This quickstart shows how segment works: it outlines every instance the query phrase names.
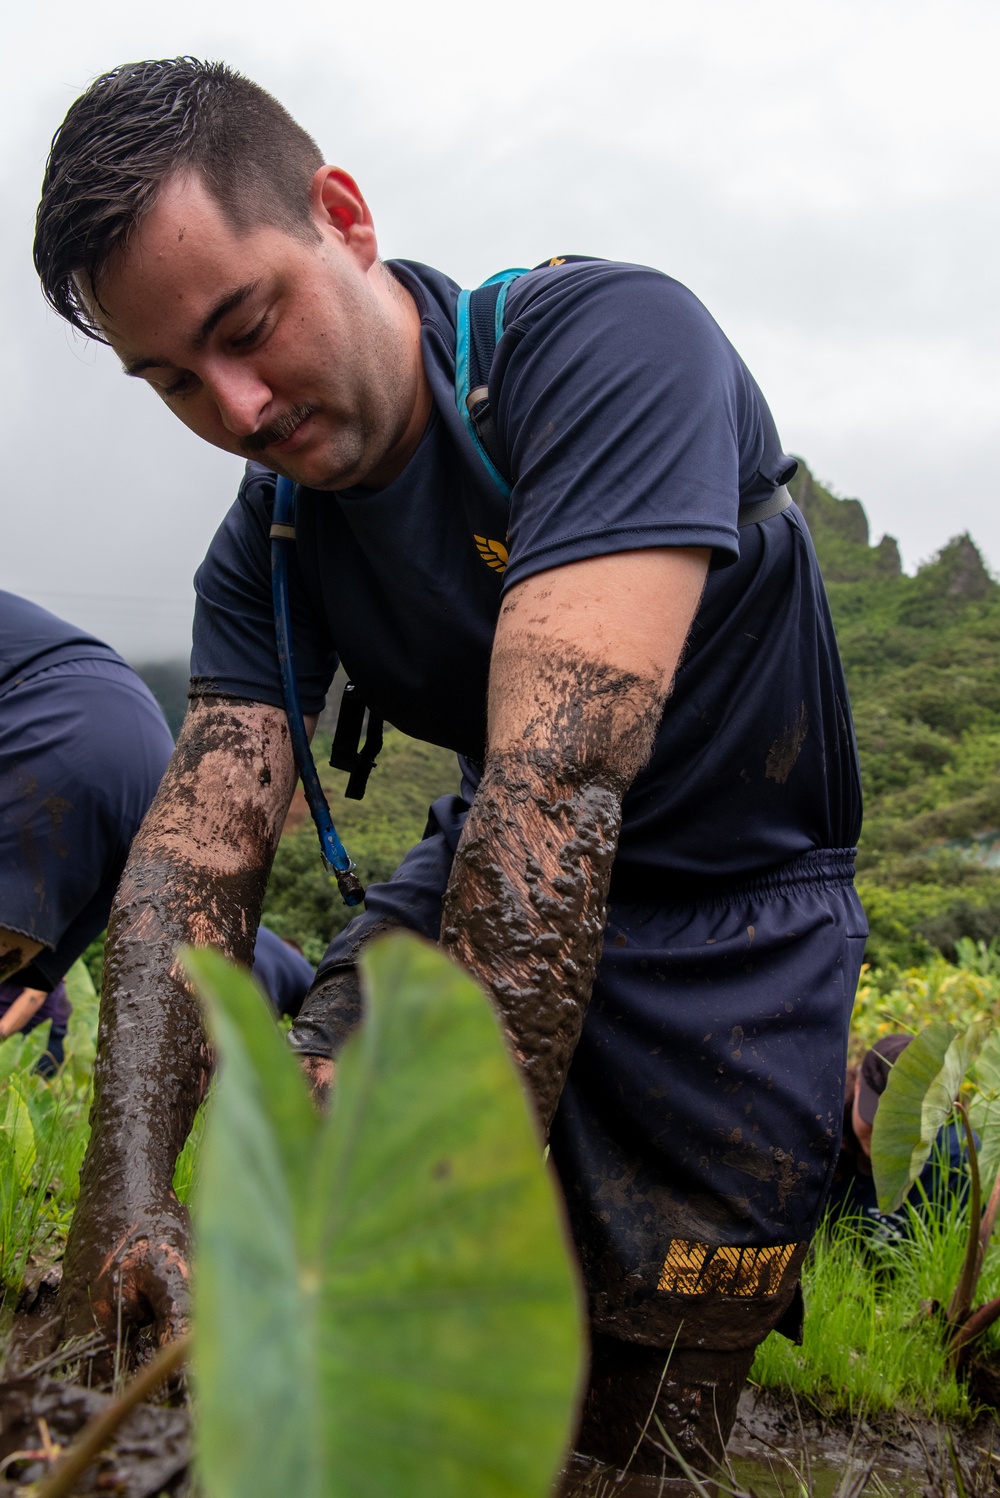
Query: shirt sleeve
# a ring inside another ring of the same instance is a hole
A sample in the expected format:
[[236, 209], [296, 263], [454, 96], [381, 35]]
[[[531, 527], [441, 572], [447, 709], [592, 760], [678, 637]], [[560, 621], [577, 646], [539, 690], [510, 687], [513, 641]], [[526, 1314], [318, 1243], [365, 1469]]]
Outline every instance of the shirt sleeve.
[[[225, 695], [282, 707], [283, 699], [276, 644], [271, 585], [269, 534], [273, 509], [275, 474], [250, 463], [238, 497], [216, 534], [194, 581], [196, 596], [191, 664], [192, 696]], [[296, 555], [289, 557], [289, 587], [291, 602], [293, 648], [303, 710], [307, 715], [321, 712], [338, 660], [324, 621], [310, 606]]]
[[714, 566], [731, 564], [739, 555], [737, 520], [741, 489], [751, 489], [766, 446], [760, 394], [735, 351], [703, 306], [680, 283], [647, 268], [596, 263], [574, 264], [514, 284], [508, 300], [507, 327], [491, 371], [499, 429], [514, 475], [505, 588], [545, 568], [610, 552], [661, 546], [712, 548]]

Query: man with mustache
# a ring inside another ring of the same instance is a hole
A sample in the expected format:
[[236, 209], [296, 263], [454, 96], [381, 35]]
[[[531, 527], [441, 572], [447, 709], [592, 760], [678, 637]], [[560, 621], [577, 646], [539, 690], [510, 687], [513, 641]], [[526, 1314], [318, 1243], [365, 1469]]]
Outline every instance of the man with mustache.
[[255, 461], [198, 574], [191, 707], [161, 796], [134, 846], [113, 916], [91, 1145], [67, 1259], [63, 1307], [68, 1330], [111, 1316], [117, 1276], [127, 1318], [150, 1318], [167, 1335], [186, 1315], [187, 1222], [170, 1189], [174, 1163], [207, 1081], [209, 1061], [198, 1013], [173, 959], [179, 942], [210, 944], [246, 961], [295, 775], [275, 653], [268, 552], [276, 473], [298, 484], [292, 589], [295, 655], [306, 712], [318, 713], [339, 659], [373, 714], [462, 756], [463, 793], [434, 803], [425, 838], [328, 953], [291, 1038], [320, 1092], [359, 1010], [354, 957], [376, 932], [403, 925], [437, 940], [491, 992], [551, 1143], [589, 1293], [593, 1368], [577, 1444], [588, 1454], [638, 1470], [661, 1471], [654, 1412], [696, 1465], [722, 1450], [755, 1346], [776, 1324], [796, 1333], [798, 1272], [836, 1161], [849, 1015], [866, 932], [851, 879], [861, 800], [846, 691], [810, 538], [782, 488], [794, 471], [752, 376], [704, 309], [682, 286], [647, 268], [560, 257], [511, 283], [487, 386], [498, 457], [488, 466], [455, 399], [458, 286], [426, 265], [382, 261], [363, 194], [266, 93], [224, 67], [183, 59], [126, 66], [99, 79], [71, 109], [53, 144], [37, 221], [36, 262], [48, 300], [75, 326], [107, 343], [197, 436]]

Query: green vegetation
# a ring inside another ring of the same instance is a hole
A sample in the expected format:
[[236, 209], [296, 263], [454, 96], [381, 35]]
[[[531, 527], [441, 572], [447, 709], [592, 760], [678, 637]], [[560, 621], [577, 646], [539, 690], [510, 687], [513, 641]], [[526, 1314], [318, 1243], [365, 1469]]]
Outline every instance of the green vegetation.
[[959, 937], [957, 944], [957, 966], [935, 952], [925, 964], [901, 971], [895, 968], [863, 970], [856, 997], [851, 1030], [851, 1053], [855, 1062], [884, 1034], [901, 1031], [914, 1031], [933, 1021], [964, 1027], [981, 1022], [995, 1022], [1000, 1015], [1000, 959], [995, 941], [989, 944]]
[[188, 662], [180, 660], [166, 660], [146, 663], [135, 668], [160, 705], [172, 734], [176, 740], [187, 709], [189, 678]]
[[395, 935], [374, 945], [361, 962], [369, 1004], [366, 1023], [341, 1054], [334, 1105], [324, 1119], [312, 1107], [302, 1075], [255, 986], [214, 952], [188, 952], [185, 962], [205, 1005], [222, 1066], [206, 1122], [195, 1200], [194, 1356], [199, 1466], [212, 1498], [269, 1498], [276, 1492], [440, 1498], [546, 1498], [568, 1445], [583, 1362], [581, 1307], [553, 1186], [545, 1168], [534, 1122], [491, 1004], [473, 981], [433, 947], [409, 935]]
[[973, 1306], [1000, 1205], [1000, 1115], [996, 1106], [1000, 1092], [1000, 1036], [984, 1023], [960, 1029], [948, 1024], [933, 1024], [920, 1031], [895, 1061], [873, 1125], [871, 1159], [880, 1211], [896, 1212], [930, 1158], [940, 1131], [953, 1120], [960, 1124], [968, 1155], [969, 1193], [965, 1249], [961, 1269], [944, 1308], [940, 1328], [945, 1349], [956, 1366], [961, 1366], [978, 1347], [981, 1334], [1000, 1317], [1000, 1299]]
[[859, 887], [872, 927], [868, 955], [873, 966], [895, 968], [925, 963], [937, 949], [954, 960], [960, 938], [990, 941], [1000, 930], [1000, 627], [1000, 591], [968, 535], [958, 536], [912, 578], [902, 574], [895, 541], [885, 536], [876, 548], [868, 544], [868, 522], [858, 501], [837, 499], [802, 466], [791, 487], [811, 527], [822, 567], [848, 679], [860, 751], [866, 816], [859, 854]]
[[[79, 1188], [79, 1173], [89, 1137], [89, 1122], [98, 1015], [98, 996], [82, 958], [70, 971], [65, 982], [74, 1009], [65, 1045], [66, 1061], [55, 1078], [47, 1081], [33, 1070], [47, 1043], [48, 1025], [42, 1025], [27, 1035], [17, 1034], [0, 1044], [0, 1305], [8, 1317], [26, 1284], [38, 1284], [48, 1268], [60, 1261]], [[202, 1110], [175, 1172], [175, 1188], [182, 1202], [190, 1195], [204, 1117]]]
[[[909, 1238], [876, 1248], [847, 1221], [817, 1237], [802, 1278], [807, 1310], [801, 1348], [774, 1332], [758, 1349], [750, 1380], [763, 1387], [793, 1392], [824, 1412], [846, 1410], [855, 1415], [880, 1412], [921, 1414], [947, 1420], [970, 1418], [975, 1409], [968, 1388], [948, 1355], [936, 1307], [946, 1303], [960, 1277], [969, 1231], [967, 1208], [955, 1203], [944, 1221], [928, 1220], [911, 1211], [912, 1228]], [[980, 1292], [989, 1300], [1000, 1293], [1000, 1246], [994, 1241], [988, 1250], [980, 1282]], [[996, 1360], [1000, 1346], [993, 1326], [980, 1342], [980, 1355]]]
[[43, 1025], [28, 1035], [14, 1035], [0, 1047], [0, 1296], [19, 1292], [26, 1276], [37, 1280], [61, 1255], [78, 1190], [79, 1172], [89, 1133], [87, 1120], [97, 1025], [97, 997], [86, 969], [79, 962], [66, 978], [74, 1010], [66, 1045], [67, 1061], [57, 1077], [48, 1083], [33, 1070], [45, 1047], [48, 1031]]
[[[362, 802], [344, 799], [347, 776], [327, 766], [331, 740], [320, 731], [313, 748], [337, 827], [365, 885], [388, 880], [409, 848], [419, 841], [425, 828], [429, 804], [440, 795], [458, 790], [459, 775], [455, 756], [446, 750], [409, 739], [395, 730], [387, 729], [385, 745]], [[335, 883], [322, 871], [316, 834], [303, 799], [299, 795], [278, 851], [265, 902], [263, 920], [282, 937], [296, 940], [312, 963], [317, 963], [330, 940], [356, 913], [343, 904]]]

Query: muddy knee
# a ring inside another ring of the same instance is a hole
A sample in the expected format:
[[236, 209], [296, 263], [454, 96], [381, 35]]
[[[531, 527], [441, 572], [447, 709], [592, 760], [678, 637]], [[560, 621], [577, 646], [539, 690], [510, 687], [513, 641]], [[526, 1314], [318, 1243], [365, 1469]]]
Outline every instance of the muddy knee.
[[738, 1400], [754, 1356], [754, 1348], [726, 1351], [650, 1348], [594, 1333], [591, 1372], [576, 1449], [606, 1464], [640, 1473], [679, 1475], [670, 1448], [671, 1441], [689, 1464], [701, 1473], [711, 1470], [721, 1457], [735, 1419]]

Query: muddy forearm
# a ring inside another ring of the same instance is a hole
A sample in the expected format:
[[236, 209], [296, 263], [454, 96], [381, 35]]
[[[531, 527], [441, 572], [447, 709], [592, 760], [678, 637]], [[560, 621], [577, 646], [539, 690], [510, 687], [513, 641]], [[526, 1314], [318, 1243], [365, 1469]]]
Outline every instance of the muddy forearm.
[[506, 754], [490, 758], [456, 857], [444, 908], [441, 942], [492, 994], [533, 1093], [543, 1126], [551, 1123], [583, 1023], [601, 951], [608, 886], [620, 828], [621, 790], [593, 780], [568, 782], [564, 769], [536, 756]]
[[156, 800], [133, 845], [110, 920], [103, 984], [91, 1138], [82, 1176], [81, 1203], [120, 1200], [124, 1210], [169, 1191], [175, 1162], [208, 1082], [210, 1057], [197, 1003], [186, 987], [175, 957], [184, 944], [216, 947], [249, 967], [268, 872], [294, 780], [284, 715], [258, 705], [212, 699], [193, 706]]
[[[443, 911], [442, 944], [491, 991], [534, 1094], [544, 1126], [551, 1122], [583, 1023], [601, 952], [608, 887], [620, 830], [622, 797], [650, 751], [666, 693], [661, 682], [592, 660], [577, 651], [543, 647], [529, 640], [523, 647], [494, 651], [491, 678], [491, 750], [455, 859]], [[533, 684], [528, 702], [520, 685], [527, 671]]]
[[228, 881], [200, 875], [173, 862], [140, 859], [126, 869], [110, 924], [102, 994], [91, 1139], [82, 1179], [82, 1193], [106, 1193], [130, 1163], [141, 1162], [130, 1183], [141, 1191], [144, 1180], [155, 1197], [170, 1187], [176, 1159], [186, 1139], [210, 1077], [211, 1059], [198, 1004], [186, 985], [175, 956], [178, 947], [192, 943], [215, 946], [248, 967], [252, 962], [254, 937], [267, 871], [259, 869], [240, 880], [246, 905], [232, 909], [233, 892]]

